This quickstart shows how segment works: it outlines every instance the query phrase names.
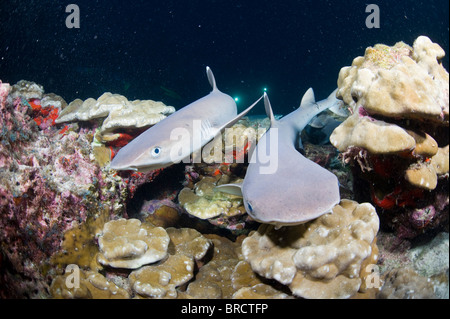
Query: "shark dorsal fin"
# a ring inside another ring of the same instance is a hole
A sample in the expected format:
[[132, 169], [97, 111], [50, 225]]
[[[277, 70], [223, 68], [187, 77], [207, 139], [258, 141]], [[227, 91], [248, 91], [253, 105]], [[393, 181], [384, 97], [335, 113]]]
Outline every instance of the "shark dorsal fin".
[[312, 88], [309, 88], [303, 96], [302, 100], [301, 101], [300, 107], [303, 107], [310, 104], [314, 104], [315, 103], [315, 99], [314, 92]]
[[216, 87], [216, 82], [212, 71], [209, 67], [208, 65], [206, 68], [206, 71], [208, 79], [209, 82], [214, 91], [218, 90], [217, 85]]
[[264, 95], [264, 101], [265, 109], [266, 113], [269, 118], [272, 127], [276, 120], [274, 116], [270, 101], [267, 94], [265, 92]]

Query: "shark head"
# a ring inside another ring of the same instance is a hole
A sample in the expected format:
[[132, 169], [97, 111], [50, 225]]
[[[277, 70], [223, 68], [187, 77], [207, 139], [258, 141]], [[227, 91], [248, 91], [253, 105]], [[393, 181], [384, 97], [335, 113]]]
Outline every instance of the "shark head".
[[[110, 167], [117, 170], [133, 170], [143, 172], [163, 168], [169, 166], [182, 159], [174, 158], [171, 152], [174, 141], [170, 139], [170, 134], [166, 135], [164, 130], [159, 129], [165, 124], [161, 122], [147, 130], [145, 135], [142, 134], [132, 141], [122, 149], [118, 153], [111, 162]], [[183, 157], [189, 156], [188, 154]], [[157, 125], [161, 123], [162, 125]]]

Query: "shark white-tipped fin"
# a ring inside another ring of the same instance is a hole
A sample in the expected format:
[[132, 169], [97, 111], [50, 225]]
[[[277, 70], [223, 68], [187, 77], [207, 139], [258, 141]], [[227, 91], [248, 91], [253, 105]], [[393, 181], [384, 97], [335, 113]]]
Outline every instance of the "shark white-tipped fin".
[[253, 103], [252, 105], [236, 116], [236, 117], [225, 124], [218, 130], [218, 134], [222, 133], [226, 128], [230, 127], [240, 120], [243, 117], [264, 97], [265, 96], [261, 96], [258, 100]]
[[212, 71], [209, 66], [206, 67], [206, 71], [208, 79], [208, 80], [213, 90], [214, 91], [218, 90], [217, 85], [216, 87], [216, 82]]
[[230, 184], [226, 184], [220, 185], [215, 187], [216, 190], [229, 194], [242, 197], [242, 183], [234, 183]]
[[314, 128], [320, 129], [324, 127], [325, 127], [326, 123], [326, 115], [324, 114], [316, 116], [307, 124], [310, 126]]
[[265, 92], [264, 95], [264, 101], [265, 109], [266, 113], [269, 118], [271, 124], [271, 128], [275, 124], [276, 120], [274, 116], [270, 101], [267, 94]]
[[307, 105], [316, 103], [315, 98], [314, 92], [312, 88], [309, 88], [303, 96], [301, 102], [300, 107], [303, 107]]
[[337, 95], [338, 88], [337, 88], [326, 98], [329, 99], [335, 99], [336, 97], [336, 93]]

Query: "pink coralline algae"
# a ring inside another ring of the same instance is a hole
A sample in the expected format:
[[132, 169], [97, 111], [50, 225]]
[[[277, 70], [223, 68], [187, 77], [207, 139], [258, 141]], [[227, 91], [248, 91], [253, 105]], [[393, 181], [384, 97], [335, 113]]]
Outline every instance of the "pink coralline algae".
[[[111, 176], [98, 165], [90, 152], [93, 135], [93, 130], [88, 128], [80, 128], [75, 124], [69, 125], [64, 134], [60, 134], [61, 128], [52, 127], [52, 123], [35, 121], [36, 111], [25, 98], [8, 96], [10, 86], [0, 82], [0, 213], [0, 254], [10, 265], [12, 277], [0, 272], [0, 297], [24, 297], [23, 292], [32, 290], [26, 285], [45, 285], [45, 279], [39, 266], [59, 249], [64, 231], [84, 222], [88, 216], [96, 216], [102, 210], [106, 209], [117, 215], [125, 214], [125, 199], [128, 193], [132, 191], [128, 187], [129, 181], [132, 177], [124, 178]], [[17, 295], [9, 295], [13, 290]], [[31, 101], [33, 105], [39, 102]]]

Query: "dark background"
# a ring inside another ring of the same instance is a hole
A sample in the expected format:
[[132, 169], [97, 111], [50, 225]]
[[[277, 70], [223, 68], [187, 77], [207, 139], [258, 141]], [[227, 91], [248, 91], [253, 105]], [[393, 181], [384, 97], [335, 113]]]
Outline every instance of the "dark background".
[[[335, 87], [340, 68], [349, 65], [356, 56], [363, 55], [366, 47], [379, 43], [391, 45], [401, 40], [411, 45], [419, 35], [426, 35], [443, 47], [448, 55], [449, 46], [449, 4], [447, 0], [416, 1], [411, 0], [335, 1], [313, 0], [256, 0], [207, 0], [111, 0], [107, 1], [81, 0], [60, 1], [40, 0], [0, 0], [0, 80], [13, 84], [22, 79], [33, 81], [43, 85], [46, 92], [53, 92], [62, 96], [69, 102], [76, 98], [97, 98], [105, 91], [123, 94], [129, 99], [149, 99], [160, 100], [179, 108], [208, 93], [210, 89], [205, 73], [205, 66], [210, 66], [214, 72], [219, 89], [231, 95], [240, 97], [239, 107], [244, 108], [261, 95], [263, 88], [267, 87], [275, 113], [286, 114], [298, 106], [304, 92], [310, 87], [314, 88], [318, 100], [325, 98]], [[381, 29], [369, 29], [365, 27], [366, 7], [370, 3], [378, 4], [381, 12]], [[71, 3], [78, 4], [81, 15], [81, 29], [67, 29], [65, 7]], [[448, 56], [443, 61], [448, 71]], [[262, 107], [256, 112], [263, 113]]]

